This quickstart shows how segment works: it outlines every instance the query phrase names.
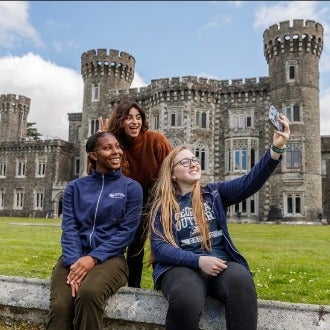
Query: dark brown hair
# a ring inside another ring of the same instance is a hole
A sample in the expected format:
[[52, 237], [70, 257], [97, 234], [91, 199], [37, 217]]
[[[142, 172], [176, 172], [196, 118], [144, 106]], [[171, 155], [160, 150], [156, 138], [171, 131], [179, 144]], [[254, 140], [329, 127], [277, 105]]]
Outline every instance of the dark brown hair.
[[129, 144], [129, 139], [125, 132], [123, 124], [125, 120], [129, 114], [130, 109], [135, 108], [139, 111], [142, 119], [142, 125], [141, 132], [148, 130], [148, 125], [145, 113], [143, 110], [136, 102], [127, 100], [122, 100], [113, 110], [110, 115], [108, 131], [114, 134], [118, 139], [120, 144], [125, 147]]

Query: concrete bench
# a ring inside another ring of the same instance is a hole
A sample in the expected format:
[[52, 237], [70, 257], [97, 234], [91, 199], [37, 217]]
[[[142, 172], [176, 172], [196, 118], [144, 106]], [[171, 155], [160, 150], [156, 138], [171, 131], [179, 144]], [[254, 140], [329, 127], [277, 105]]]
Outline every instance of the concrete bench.
[[[160, 291], [123, 287], [113, 296], [109, 298], [105, 311], [104, 330], [135, 329], [154, 330], [163, 329], [167, 307], [167, 303]], [[40, 280], [16, 277], [0, 276], [0, 319], [5, 320], [22, 320], [34, 324], [45, 324], [49, 305], [49, 280]], [[296, 304], [271, 301], [259, 300], [259, 313], [258, 330], [317, 330], [330, 329], [330, 306], [324, 306], [304, 304]], [[206, 330], [225, 329], [224, 308], [221, 304], [210, 298], [207, 298], [204, 314], [201, 321], [200, 328]]]

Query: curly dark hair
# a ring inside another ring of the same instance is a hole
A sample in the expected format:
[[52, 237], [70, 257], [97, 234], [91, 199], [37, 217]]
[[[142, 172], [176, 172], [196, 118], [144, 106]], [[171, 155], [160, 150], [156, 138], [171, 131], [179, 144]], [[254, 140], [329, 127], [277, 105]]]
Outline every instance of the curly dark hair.
[[126, 146], [129, 144], [129, 140], [125, 132], [123, 124], [124, 121], [127, 117], [129, 113], [130, 109], [135, 108], [139, 111], [142, 119], [142, 125], [141, 130], [142, 132], [148, 130], [149, 127], [147, 122], [146, 115], [143, 109], [134, 101], [126, 100], [122, 100], [113, 110], [110, 115], [108, 131], [112, 133], [116, 136], [119, 141], [121, 145]]

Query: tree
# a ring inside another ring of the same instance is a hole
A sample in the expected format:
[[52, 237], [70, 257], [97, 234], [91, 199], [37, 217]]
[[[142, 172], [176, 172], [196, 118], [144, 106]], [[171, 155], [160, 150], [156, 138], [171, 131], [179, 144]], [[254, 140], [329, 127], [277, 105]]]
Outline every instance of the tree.
[[38, 140], [40, 140], [40, 137], [43, 135], [38, 132], [36, 127], [33, 127], [37, 124], [34, 122], [32, 123], [27, 123], [27, 133], [26, 135], [27, 139]]

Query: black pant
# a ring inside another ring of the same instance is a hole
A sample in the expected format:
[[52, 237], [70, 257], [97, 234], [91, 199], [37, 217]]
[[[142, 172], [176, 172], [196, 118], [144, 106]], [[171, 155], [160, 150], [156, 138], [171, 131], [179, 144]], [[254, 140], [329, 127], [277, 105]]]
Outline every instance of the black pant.
[[144, 213], [141, 217], [141, 222], [135, 234], [134, 238], [132, 242], [128, 247], [127, 252], [127, 263], [129, 272], [128, 281], [128, 286], [130, 287], [141, 288], [141, 281], [143, 266], [144, 250], [144, 246], [147, 236], [147, 227], [146, 229], [147, 221], [147, 215]]
[[223, 303], [225, 307], [225, 312], [226, 326], [228, 330], [257, 330], [257, 296], [254, 283], [250, 273], [246, 268], [239, 264], [234, 262], [227, 262], [228, 268], [215, 277], [206, 275], [200, 271], [185, 267], [174, 267], [170, 269], [162, 276], [161, 289], [169, 304], [166, 319], [166, 330], [195, 330], [199, 329], [199, 322], [204, 309], [205, 296], [208, 295]]

